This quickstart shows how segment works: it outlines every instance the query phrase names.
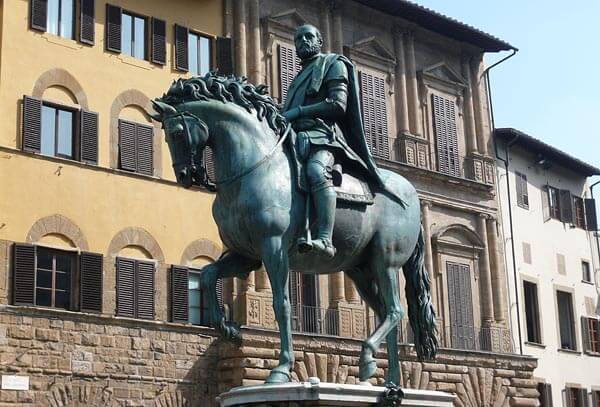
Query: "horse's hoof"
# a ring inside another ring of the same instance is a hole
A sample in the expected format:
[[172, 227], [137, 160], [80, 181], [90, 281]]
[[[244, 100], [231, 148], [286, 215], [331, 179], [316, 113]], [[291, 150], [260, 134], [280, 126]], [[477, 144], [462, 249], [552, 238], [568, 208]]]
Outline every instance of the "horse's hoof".
[[360, 362], [359, 371], [359, 381], [361, 382], [365, 382], [371, 377], [375, 374], [377, 367], [376, 361], [375, 360], [371, 358], [371, 360], [363, 361]]
[[270, 384], [275, 384], [286, 383], [291, 381], [291, 375], [288, 373], [281, 371], [276, 370], [272, 370], [270, 374], [265, 381], [265, 383]]
[[225, 322], [222, 326], [221, 333], [223, 338], [228, 341], [233, 343], [238, 346], [240, 346], [242, 342], [242, 336], [240, 330], [234, 325], [230, 323]]

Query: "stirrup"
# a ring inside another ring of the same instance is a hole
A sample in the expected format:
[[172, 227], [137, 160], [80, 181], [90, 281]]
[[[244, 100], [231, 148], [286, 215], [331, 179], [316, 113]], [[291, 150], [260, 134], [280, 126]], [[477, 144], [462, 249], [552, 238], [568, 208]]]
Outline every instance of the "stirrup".
[[297, 248], [299, 253], [306, 253], [312, 250], [313, 248], [312, 242], [304, 237], [302, 237], [297, 240]]

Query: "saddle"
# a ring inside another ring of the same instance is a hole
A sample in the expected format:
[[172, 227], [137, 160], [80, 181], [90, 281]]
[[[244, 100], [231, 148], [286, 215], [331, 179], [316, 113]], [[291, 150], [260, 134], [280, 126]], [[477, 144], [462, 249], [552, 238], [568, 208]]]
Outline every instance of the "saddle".
[[[336, 162], [335, 169], [341, 173], [341, 177], [334, 175], [334, 189], [336, 192], [338, 202], [359, 203], [369, 205], [374, 204], [374, 194], [364, 176], [360, 174], [348, 173], [341, 172], [341, 165]], [[293, 131], [287, 142], [288, 151], [291, 153], [295, 172], [294, 176], [296, 185], [302, 192], [307, 193], [309, 191], [304, 169], [305, 163], [299, 159], [300, 155], [298, 151], [298, 146], [296, 140], [296, 135]]]

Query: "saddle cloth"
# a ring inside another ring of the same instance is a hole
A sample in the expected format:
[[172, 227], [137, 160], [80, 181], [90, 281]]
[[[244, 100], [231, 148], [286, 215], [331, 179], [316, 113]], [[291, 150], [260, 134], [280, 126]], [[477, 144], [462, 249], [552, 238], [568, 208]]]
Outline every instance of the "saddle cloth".
[[336, 192], [338, 201], [363, 203], [369, 205], [374, 203], [374, 196], [367, 182], [363, 180], [346, 173], [344, 173], [342, 177], [342, 182], [340, 186], [335, 186], [334, 188]]

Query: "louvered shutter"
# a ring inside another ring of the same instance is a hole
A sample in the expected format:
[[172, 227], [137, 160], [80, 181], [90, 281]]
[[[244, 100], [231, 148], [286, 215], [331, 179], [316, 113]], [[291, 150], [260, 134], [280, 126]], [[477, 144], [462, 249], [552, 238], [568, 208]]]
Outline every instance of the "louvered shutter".
[[36, 250], [35, 246], [28, 244], [19, 244], [15, 243], [13, 246], [13, 301], [14, 305], [34, 305], [35, 276], [35, 260]]
[[136, 305], [137, 317], [143, 319], [154, 319], [154, 313], [155, 309], [154, 304], [155, 282], [155, 266], [153, 262], [140, 261], [136, 261]]
[[564, 190], [560, 189], [559, 192], [559, 198], [560, 202], [559, 204], [561, 221], [565, 223], [573, 223], [573, 216], [572, 199], [571, 194], [569, 190]]
[[121, 33], [122, 15], [122, 11], [121, 7], [111, 5], [107, 3], [106, 8], [106, 49], [112, 51], [121, 53]]
[[42, 100], [28, 96], [24, 96], [23, 101], [23, 107], [22, 148], [27, 151], [38, 152], [39, 154], [41, 147], [41, 131]]
[[152, 18], [152, 46], [151, 61], [158, 64], [164, 65], [166, 62], [166, 21], [153, 17]]
[[136, 132], [135, 137], [136, 141], [137, 163], [137, 172], [143, 174], [153, 176], [153, 127], [136, 123]]
[[232, 42], [232, 38], [222, 37], [217, 37], [216, 42], [216, 63], [219, 73], [226, 76], [234, 73], [233, 59]]
[[593, 390], [592, 393], [592, 406], [595, 407], [600, 407], [600, 391], [596, 390]]
[[286, 100], [288, 90], [294, 78], [301, 69], [300, 61], [296, 55], [295, 48], [281, 43], [278, 48], [279, 58], [280, 99], [283, 104]]
[[81, 161], [92, 164], [98, 164], [98, 113], [87, 111], [82, 109], [80, 119], [80, 155]]
[[582, 337], [583, 347], [585, 351], [591, 351], [591, 345], [589, 325], [589, 319], [583, 316], [582, 315], [581, 319]]
[[589, 405], [589, 402], [586, 388], [579, 388], [581, 389], [576, 389], [578, 390], [580, 394], [581, 406], [586, 407], [590, 406]]
[[101, 254], [82, 252], [79, 259], [80, 261], [79, 267], [80, 277], [80, 300], [79, 302], [81, 311], [96, 312], [102, 312], [103, 264], [103, 257]]
[[549, 220], [551, 217], [550, 218], [549, 195], [549, 186], [545, 184], [542, 188], [541, 192], [542, 210], [544, 222]]
[[80, 5], [80, 36], [79, 38], [80, 42], [88, 44], [93, 45], [95, 41], [95, 0], [81, 0]]
[[47, 0], [30, 0], [30, 28], [39, 31], [45, 32], [47, 28]]
[[585, 209], [586, 229], [589, 231], [596, 231], [598, 230], [596, 210], [596, 205], [594, 199], [585, 199], [584, 202]]
[[120, 168], [126, 170], [133, 171], [137, 171], [137, 165], [136, 132], [136, 127], [135, 123], [127, 122], [129, 121], [119, 120], [119, 150]]
[[210, 180], [214, 182], [216, 178], [215, 173], [214, 160], [213, 156], [213, 152], [211, 148], [207, 146], [204, 150], [203, 153], [203, 162]]
[[188, 29], [189, 28], [175, 24], [175, 61], [176, 69], [187, 72], [189, 68], [188, 43]]
[[301, 277], [300, 273], [293, 271], [289, 272], [289, 294], [291, 309], [291, 325], [293, 330], [300, 331], [302, 328], [302, 320], [301, 316], [302, 308], [302, 301], [301, 294], [302, 290], [301, 283]]
[[173, 265], [171, 268], [169, 281], [170, 283], [169, 291], [170, 303], [170, 318], [171, 322], [187, 323], [189, 320], [189, 313], [188, 270], [187, 268]]
[[538, 383], [537, 388], [537, 389], [539, 393], [539, 397], [540, 407], [551, 407], [553, 406], [551, 384], [547, 383]]
[[135, 268], [135, 260], [123, 258], [116, 258], [117, 280], [116, 294], [117, 300], [117, 315], [127, 317], [135, 317], [136, 303], [136, 286], [135, 282], [136, 278]]
[[453, 176], [461, 177], [460, 165], [458, 153], [458, 138], [456, 120], [456, 110], [454, 101], [432, 93], [433, 126], [436, 139], [438, 162], [438, 171]]

